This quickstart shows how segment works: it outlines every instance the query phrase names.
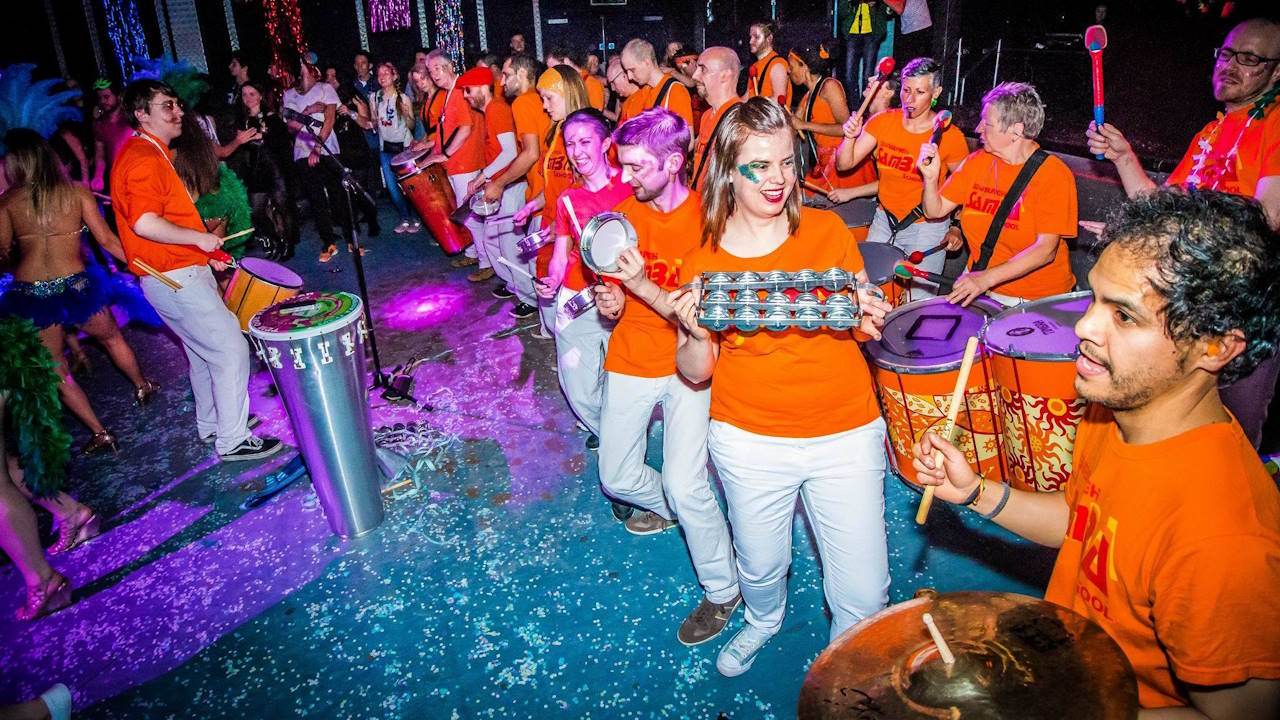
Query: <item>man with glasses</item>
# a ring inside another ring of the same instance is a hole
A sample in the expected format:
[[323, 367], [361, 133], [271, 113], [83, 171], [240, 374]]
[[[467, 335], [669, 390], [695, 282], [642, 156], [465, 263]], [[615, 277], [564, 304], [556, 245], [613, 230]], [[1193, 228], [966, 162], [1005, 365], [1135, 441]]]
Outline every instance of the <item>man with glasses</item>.
[[[1243, 21], [1232, 29], [1216, 52], [1212, 78], [1214, 98], [1225, 106], [1222, 113], [1196, 136], [1178, 165], [1166, 180], [1164, 185], [1216, 190], [1253, 198], [1260, 203], [1271, 228], [1280, 232], [1280, 49], [1280, 22], [1266, 18]], [[1235, 416], [1256, 448], [1261, 442], [1262, 430], [1280, 371], [1280, 358], [1274, 357], [1258, 366], [1254, 373], [1223, 390], [1223, 401]], [[1157, 185], [1146, 175], [1125, 136], [1110, 123], [1098, 128], [1091, 122], [1087, 134], [1090, 151], [1114, 162], [1127, 195], [1131, 198], [1155, 190]]]

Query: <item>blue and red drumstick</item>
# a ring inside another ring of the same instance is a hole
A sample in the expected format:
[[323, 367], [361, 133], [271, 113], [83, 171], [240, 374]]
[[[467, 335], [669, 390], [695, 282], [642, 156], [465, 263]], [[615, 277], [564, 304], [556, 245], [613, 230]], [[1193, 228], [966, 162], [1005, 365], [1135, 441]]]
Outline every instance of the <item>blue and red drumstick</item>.
[[[1084, 37], [1085, 45], [1090, 55], [1092, 66], [1094, 112], [1095, 125], [1100, 133], [1104, 122], [1104, 92], [1102, 62], [1102, 52], [1107, 45], [1107, 34], [1105, 28], [1100, 25], [1094, 25], [1086, 29]], [[1106, 157], [1102, 154], [1096, 154], [1096, 159], [1102, 159]]]

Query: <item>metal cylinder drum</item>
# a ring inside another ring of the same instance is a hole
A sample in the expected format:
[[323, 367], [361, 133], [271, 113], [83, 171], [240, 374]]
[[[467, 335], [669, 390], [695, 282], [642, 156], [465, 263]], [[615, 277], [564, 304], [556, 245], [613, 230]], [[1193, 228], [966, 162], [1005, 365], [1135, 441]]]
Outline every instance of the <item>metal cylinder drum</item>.
[[385, 518], [367, 399], [364, 342], [367, 332], [360, 297], [346, 292], [307, 292], [262, 310], [250, 320], [249, 332], [259, 357], [266, 363], [278, 388], [316, 492], [332, 531], [343, 538], [358, 537], [376, 528]]

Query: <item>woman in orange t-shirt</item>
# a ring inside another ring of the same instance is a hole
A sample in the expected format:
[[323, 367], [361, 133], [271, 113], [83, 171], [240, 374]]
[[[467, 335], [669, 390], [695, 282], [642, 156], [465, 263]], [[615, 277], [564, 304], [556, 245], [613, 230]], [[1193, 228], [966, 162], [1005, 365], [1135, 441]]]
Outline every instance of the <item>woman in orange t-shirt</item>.
[[875, 182], [876, 178], [873, 163], [863, 162], [856, 168], [844, 173], [835, 173], [834, 156], [843, 136], [843, 125], [850, 115], [844, 88], [837, 79], [826, 75], [829, 60], [826, 49], [819, 44], [794, 48], [787, 56], [791, 81], [806, 90], [792, 116], [792, 124], [799, 133], [802, 153], [813, 161], [805, 179], [821, 188], [856, 187]]
[[[905, 252], [926, 251], [945, 241], [949, 250], [960, 249], [961, 237], [957, 231], [948, 235], [950, 223], [944, 218], [929, 222], [921, 212], [923, 181], [915, 166], [920, 146], [929, 141], [937, 113], [936, 102], [942, 91], [942, 67], [930, 58], [916, 58], [903, 67], [900, 85], [901, 109], [876, 113], [863, 125], [859, 117], [853, 116], [844, 127], [845, 138], [836, 154], [836, 169], [853, 168], [870, 158], [875, 160], [879, 179], [877, 191], [878, 207], [867, 236], [868, 241], [894, 244]], [[944, 131], [938, 142], [945, 172], [953, 172], [963, 161], [968, 149], [963, 134], [953, 124]], [[938, 251], [918, 264], [926, 272], [942, 273], [946, 255]], [[937, 288], [934, 284], [918, 281], [912, 287], [931, 292]]]
[[[826, 599], [833, 612], [831, 638], [887, 604], [889, 582], [883, 494], [885, 425], [876, 402], [871, 377], [853, 332], [827, 329], [712, 333], [697, 324], [697, 296], [691, 291], [676, 291], [671, 298], [681, 325], [676, 358], [679, 372], [693, 384], [711, 380], [709, 451], [724, 485], [747, 624], [719, 651], [717, 670], [729, 677], [749, 670], [759, 649], [781, 628], [786, 604], [786, 578], [791, 559], [792, 515], [799, 494], [821, 550]], [[714, 141], [703, 205], [702, 245], [684, 259], [685, 278], [700, 273], [845, 268], [867, 281], [853, 235], [835, 213], [801, 206], [793, 157], [796, 138], [788, 116], [772, 99], [752, 98], [728, 110]], [[857, 292], [864, 313], [859, 329], [876, 338], [889, 304], [865, 291]]]
[[926, 217], [942, 219], [961, 207], [960, 222], [970, 250], [970, 269], [957, 280], [948, 300], [965, 307], [983, 293], [1006, 305], [1068, 292], [1076, 286], [1064, 238], [1077, 235], [1077, 202], [1074, 176], [1062, 160], [1048, 155], [1009, 213], [985, 268], [976, 268], [984, 242], [996, 211], [1022, 168], [1039, 148], [1034, 139], [1043, 127], [1044, 110], [1035, 88], [1027, 83], [1002, 83], [984, 96], [981, 120], [977, 128], [983, 147], [970, 155], [939, 191], [938, 145], [922, 144], [917, 165], [924, 180], [923, 205]]
[[[546, 135], [541, 139], [542, 151], [535, 167], [540, 182], [541, 192], [526, 203], [524, 207], [512, 217], [516, 225], [521, 225], [536, 212], [541, 219], [541, 227], [551, 227], [555, 222], [556, 205], [559, 195], [573, 184], [573, 170], [565, 150], [561, 126], [565, 118], [571, 113], [589, 106], [585, 87], [579, 74], [566, 64], [546, 69], [538, 79], [537, 90], [543, 101], [543, 107], [552, 122]], [[554, 329], [556, 311], [554, 301], [539, 296], [539, 313], [542, 324], [541, 333], [543, 337], [550, 338]], [[544, 278], [547, 274], [554, 247], [548, 244], [538, 250], [535, 277]]]

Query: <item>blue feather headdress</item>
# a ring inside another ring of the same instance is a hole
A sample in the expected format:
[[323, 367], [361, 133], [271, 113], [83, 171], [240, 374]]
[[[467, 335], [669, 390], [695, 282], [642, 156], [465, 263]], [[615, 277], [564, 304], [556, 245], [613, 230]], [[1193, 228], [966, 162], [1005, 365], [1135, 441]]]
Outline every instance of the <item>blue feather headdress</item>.
[[139, 57], [134, 57], [131, 62], [136, 69], [131, 80], [148, 79], [163, 81], [173, 89], [179, 99], [188, 107], [194, 107], [210, 86], [204, 76], [191, 64], [182, 60], [175, 62], [165, 58], [151, 59]]
[[[80, 109], [68, 103], [81, 94], [81, 90], [52, 91], [62, 80], [54, 78], [32, 81], [35, 64], [23, 63], [0, 68], [0, 141], [9, 129], [23, 127], [38, 131], [47, 140], [62, 122], [83, 118]], [[0, 154], [5, 150], [0, 142]]]

